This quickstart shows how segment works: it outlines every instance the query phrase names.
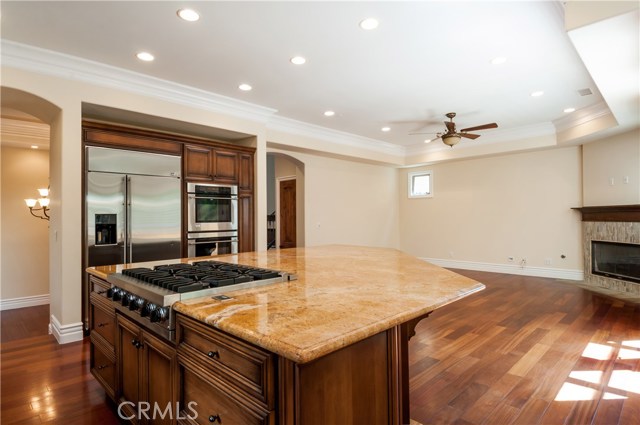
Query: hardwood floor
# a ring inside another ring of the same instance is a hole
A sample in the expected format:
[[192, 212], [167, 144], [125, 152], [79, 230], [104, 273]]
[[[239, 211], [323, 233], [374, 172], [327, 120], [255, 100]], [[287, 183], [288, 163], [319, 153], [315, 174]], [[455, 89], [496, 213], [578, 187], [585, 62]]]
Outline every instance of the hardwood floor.
[[[423, 424], [575, 424], [630, 425], [640, 423], [640, 305], [620, 301], [565, 283], [549, 279], [456, 270], [486, 284], [486, 290], [438, 310], [419, 324], [410, 343], [411, 417]], [[48, 306], [1, 312], [0, 375], [1, 383], [0, 420], [2, 424], [118, 424], [115, 406], [107, 400], [102, 389], [89, 372], [89, 340], [59, 346], [53, 337], [47, 334]]]
[[38, 306], [1, 312], [0, 377], [0, 421], [3, 425], [10, 424], [119, 424], [113, 404], [107, 401], [102, 388], [93, 378], [89, 371], [89, 340], [59, 346], [53, 336], [48, 334], [49, 306]]
[[640, 423], [640, 305], [627, 303], [552, 279], [455, 270], [486, 284], [487, 290], [438, 310], [418, 325], [415, 336], [410, 342], [410, 365], [411, 417], [424, 424], [636, 424]]

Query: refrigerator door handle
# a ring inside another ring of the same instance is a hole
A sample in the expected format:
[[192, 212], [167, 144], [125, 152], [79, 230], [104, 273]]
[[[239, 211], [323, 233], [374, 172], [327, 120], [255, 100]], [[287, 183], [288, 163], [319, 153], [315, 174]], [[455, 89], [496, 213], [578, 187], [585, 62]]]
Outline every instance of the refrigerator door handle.
[[132, 264], [132, 259], [133, 255], [132, 250], [131, 218], [131, 176], [125, 176], [126, 181], [125, 188], [125, 203], [126, 201], [125, 212], [126, 216], [125, 220], [126, 246], [126, 251], [129, 258], [125, 257], [125, 261]]

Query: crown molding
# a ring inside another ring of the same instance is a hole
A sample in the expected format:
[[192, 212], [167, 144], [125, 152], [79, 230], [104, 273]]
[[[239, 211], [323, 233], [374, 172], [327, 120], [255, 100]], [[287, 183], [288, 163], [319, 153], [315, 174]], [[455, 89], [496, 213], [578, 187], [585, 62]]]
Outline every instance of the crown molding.
[[611, 111], [604, 101], [599, 102], [578, 110], [554, 121], [553, 122], [557, 132], [562, 132], [584, 124], [607, 115], [612, 115]]
[[1, 39], [1, 53], [2, 65], [41, 74], [80, 81], [103, 87], [112, 88], [155, 98], [197, 108], [226, 114], [262, 123], [266, 123], [277, 110], [224, 96], [218, 94], [116, 67], [53, 51], [3, 39]]
[[405, 147], [374, 139], [364, 137], [345, 132], [324, 127], [275, 115], [267, 122], [267, 128], [272, 130], [285, 132], [322, 140], [356, 148], [363, 149], [400, 157], [405, 157], [406, 153]]

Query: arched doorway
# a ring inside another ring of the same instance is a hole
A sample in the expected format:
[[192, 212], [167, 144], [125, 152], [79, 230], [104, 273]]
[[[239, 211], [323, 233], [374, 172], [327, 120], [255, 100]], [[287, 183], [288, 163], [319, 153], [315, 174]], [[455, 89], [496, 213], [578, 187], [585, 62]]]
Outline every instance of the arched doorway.
[[276, 152], [268, 152], [267, 157], [267, 177], [268, 243], [269, 248], [280, 248], [303, 247], [305, 243], [304, 178], [304, 163], [295, 158], [285, 154]]
[[50, 308], [46, 318], [48, 323], [52, 313], [53, 301], [59, 298], [52, 284], [52, 275], [50, 231], [50, 221], [33, 217], [24, 203], [24, 198], [39, 198], [37, 189], [50, 187], [52, 193], [60, 193], [55, 182], [49, 179], [52, 166], [50, 151], [50, 146], [57, 141], [50, 131], [60, 115], [60, 108], [44, 99], [27, 92], [7, 87], [1, 87], [0, 97], [3, 126], [2, 161], [2, 248], [0, 252], [1, 274], [0, 280], [2, 309], [15, 309], [49, 304]]

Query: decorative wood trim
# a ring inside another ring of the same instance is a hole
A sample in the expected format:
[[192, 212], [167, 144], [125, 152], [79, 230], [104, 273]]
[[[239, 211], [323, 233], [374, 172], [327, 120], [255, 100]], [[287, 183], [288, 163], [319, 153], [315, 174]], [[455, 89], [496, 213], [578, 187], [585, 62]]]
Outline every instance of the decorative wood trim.
[[[194, 136], [148, 129], [101, 122], [97, 122], [89, 120], [83, 120], [83, 132], [90, 130], [96, 135], [100, 132], [111, 133], [121, 133], [127, 137], [134, 143], [133, 147], [142, 140], [147, 140], [151, 139], [155, 142], [159, 142], [163, 144], [157, 151], [180, 155], [182, 152], [182, 144], [198, 144], [221, 148], [230, 149], [239, 152], [255, 153], [255, 148], [251, 147], [243, 146], [217, 140]], [[85, 142], [90, 143], [103, 144], [104, 142], [99, 138], [95, 140], [88, 140], [85, 134]], [[167, 150], [162, 150], [165, 142]]]
[[582, 217], [582, 221], [600, 221], [623, 222], [640, 222], [640, 204], [636, 204], [634, 205], [600, 206], [576, 207], [571, 209], [581, 212]]

